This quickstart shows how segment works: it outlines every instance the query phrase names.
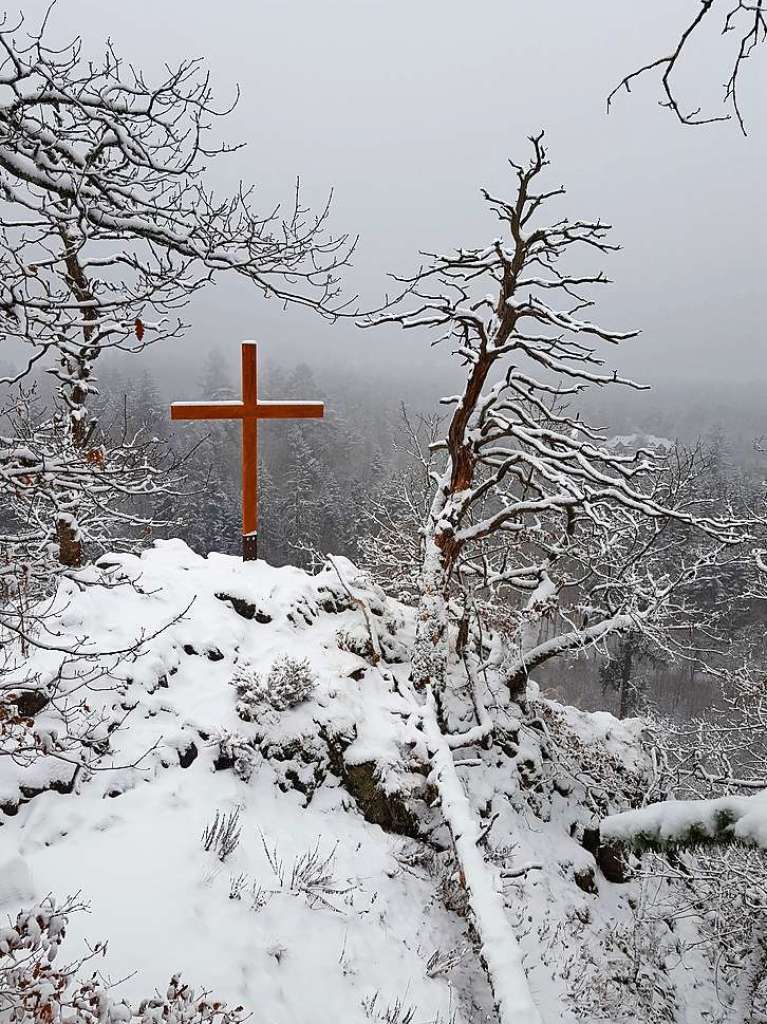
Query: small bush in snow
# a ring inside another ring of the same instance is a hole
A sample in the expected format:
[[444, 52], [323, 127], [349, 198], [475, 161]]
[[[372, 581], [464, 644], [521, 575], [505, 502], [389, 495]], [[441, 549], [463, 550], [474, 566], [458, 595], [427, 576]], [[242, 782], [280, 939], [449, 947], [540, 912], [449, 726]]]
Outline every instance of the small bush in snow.
[[319, 839], [313, 847], [296, 856], [291, 867], [287, 869], [279, 853], [277, 846], [270, 847], [262, 833], [262, 844], [268, 862], [279, 883], [279, 891], [298, 896], [303, 896], [311, 907], [320, 904], [338, 913], [339, 909], [331, 900], [335, 897], [348, 897], [354, 890], [354, 886], [340, 882], [335, 875], [335, 856], [338, 844], [327, 854], [321, 853]]
[[368, 633], [361, 626], [350, 629], [340, 629], [336, 631], [336, 642], [339, 649], [357, 655], [367, 661], [374, 663], [376, 659], [376, 652], [372, 641]]
[[247, 902], [251, 910], [256, 911], [262, 910], [270, 900], [272, 893], [266, 891], [258, 884], [243, 873], [238, 876], [230, 878], [229, 899], [241, 902]]
[[307, 659], [298, 659], [285, 654], [273, 663], [266, 677], [252, 671], [246, 666], [239, 667], [233, 680], [238, 693], [237, 712], [244, 721], [259, 721], [260, 713], [269, 708], [278, 711], [285, 711], [298, 705], [307, 699], [316, 688], [316, 678]]
[[222, 730], [214, 737], [218, 748], [216, 768], [231, 768], [236, 775], [245, 782], [249, 782], [255, 768], [257, 753], [253, 741], [236, 732]]
[[240, 808], [238, 807], [226, 815], [216, 810], [214, 821], [204, 829], [201, 839], [205, 851], [214, 851], [219, 860], [223, 863], [238, 846], [241, 834], [241, 828], [239, 824]]
[[379, 992], [375, 992], [371, 997], [362, 1000], [363, 1009], [368, 1019], [386, 1024], [415, 1024], [417, 1008], [396, 998], [393, 1003], [386, 1005], [379, 1003]]

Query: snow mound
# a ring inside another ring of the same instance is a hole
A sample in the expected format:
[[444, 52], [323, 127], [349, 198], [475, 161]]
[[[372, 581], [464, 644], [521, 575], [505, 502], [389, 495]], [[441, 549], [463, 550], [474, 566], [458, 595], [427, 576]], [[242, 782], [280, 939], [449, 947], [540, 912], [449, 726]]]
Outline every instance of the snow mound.
[[[0, 758], [0, 801], [10, 815], [0, 819], [1, 910], [11, 915], [30, 900], [80, 891], [90, 904], [90, 913], [71, 917], [68, 956], [75, 957], [84, 943], [110, 939], [102, 969], [114, 978], [130, 976], [120, 988], [132, 999], [164, 989], [175, 970], [272, 1024], [376, 1020], [397, 1003], [417, 1009], [418, 1020], [451, 1020], [459, 989], [481, 989], [475, 965], [466, 966], [465, 922], [438, 903], [431, 878], [411, 865], [410, 840], [367, 823], [330, 769], [328, 747], [319, 751], [318, 737], [337, 738], [351, 768], [376, 761], [382, 786], [396, 784], [391, 775], [402, 760], [389, 667], [368, 662], [359, 614], [333, 567], [313, 577], [301, 571], [222, 556], [198, 557], [179, 541], [161, 542], [141, 556], [117, 555], [63, 583], [45, 621], [45, 641], [71, 651], [40, 650], [15, 673], [20, 682], [31, 671], [41, 693], [63, 675], [76, 709], [81, 679], [88, 679], [88, 711], [77, 709], [81, 719], [97, 714], [97, 735], [109, 737], [109, 751], [91, 772], [80, 771], [51, 754], [30, 765]], [[236, 669], [244, 667], [263, 675], [283, 655], [307, 660], [317, 682], [311, 699], [260, 724], [243, 722], [237, 713]], [[238, 813], [239, 844], [223, 861], [200, 841], [217, 814]], [[400, 656], [392, 632], [404, 626], [397, 610], [368, 584], [366, 597], [387, 638], [386, 657]], [[62, 700], [35, 716], [37, 734], [63, 733]], [[354, 582], [357, 570], [338, 558], [334, 565]], [[256, 763], [246, 781], [237, 754]], [[47, 788], [63, 782], [74, 791], [66, 794]], [[272, 759], [257, 755], [258, 744], [272, 750]]]

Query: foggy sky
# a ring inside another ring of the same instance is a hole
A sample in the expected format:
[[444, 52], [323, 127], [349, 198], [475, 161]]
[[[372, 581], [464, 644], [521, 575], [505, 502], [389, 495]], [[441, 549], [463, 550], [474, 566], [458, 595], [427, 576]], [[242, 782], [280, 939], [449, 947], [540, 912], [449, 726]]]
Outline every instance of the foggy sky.
[[[742, 86], [750, 136], [744, 140], [734, 124], [685, 129], [657, 105], [658, 81], [649, 79], [618, 99], [609, 118], [604, 97], [622, 75], [666, 50], [695, 0], [645, 0], [642, 4], [601, 0], [268, 0], [132, 0], [59, 0], [50, 36], [65, 41], [77, 31], [96, 56], [108, 35], [123, 56], [148, 70], [195, 55], [207, 58], [222, 104], [241, 86], [241, 103], [221, 129], [229, 141], [245, 141], [248, 148], [211, 166], [212, 182], [229, 189], [241, 178], [262, 188], [265, 207], [289, 194], [299, 174], [307, 197], [317, 204], [334, 188], [333, 227], [361, 236], [346, 288], [373, 304], [386, 290], [386, 272], [414, 269], [418, 250], [484, 243], [497, 231], [478, 194], [482, 184], [497, 192], [514, 189], [506, 157], [527, 158], [526, 136], [545, 127], [552, 164], [550, 182], [568, 185], [567, 211], [574, 217], [599, 217], [613, 224], [624, 251], [603, 263], [615, 285], [603, 290], [594, 317], [612, 328], [642, 328], [641, 338], [610, 354], [611, 364], [658, 385], [675, 378], [753, 382], [767, 378], [761, 305], [765, 251], [765, 130], [762, 116], [767, 83], [767, 54], [757, 54]], [[209, 288], [189, 313], [193, 326], [186, 341], [152, 358], [159, 373], [179, 358], [186, 372], [210, 346], [235, 354], [240, 338], [255, 338], [282, 363], [302, 359], [320, 368], [354, 368], [377, 375], [426, 374], [437, 358], [425, 336], [391, 330], [362, 333], [349, 324], [327, 325], [312, 315], [267, 302], [241, 281]], [[682, 82], [690, 101], [715, 102], [727, 73], [726, 53], [712, 36]], [[31, 0], [23, 8], [32, 21], [44, 4]]]

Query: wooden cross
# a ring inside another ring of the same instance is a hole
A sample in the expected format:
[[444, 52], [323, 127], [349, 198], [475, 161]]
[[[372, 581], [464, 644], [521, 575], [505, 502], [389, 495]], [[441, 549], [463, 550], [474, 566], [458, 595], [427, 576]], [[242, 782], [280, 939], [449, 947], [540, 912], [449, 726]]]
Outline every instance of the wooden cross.
[[242, 401], [172, 403], [171, 408], [171, 420], [240, 419], [242, 424], [242, 472], [243, 560], [255, 560], [257, 556], [258, 504], [257, 476], [258, 466], [258, 419], [319, 418], [324, 417], [324, 403], [297, 401], [293, 402], [259, 401], [257, 383], [257, 344], [252, 341], [242, 342]]

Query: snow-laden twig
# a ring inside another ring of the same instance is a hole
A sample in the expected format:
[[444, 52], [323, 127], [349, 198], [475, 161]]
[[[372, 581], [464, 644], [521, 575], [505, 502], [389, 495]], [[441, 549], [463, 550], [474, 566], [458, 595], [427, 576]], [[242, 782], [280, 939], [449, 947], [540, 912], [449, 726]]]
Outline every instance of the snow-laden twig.
[[335, 572], [343, 588], [352, 604], [361, 611], [369, 637], [373, 654], [372, 659], [374, 665], [380, 663], [383, 657], [378, 632], [367, 602], [362, 598], [352, 592], [351, 588], [341, 572], [333, 556], [328, 556], [328, 560]]

